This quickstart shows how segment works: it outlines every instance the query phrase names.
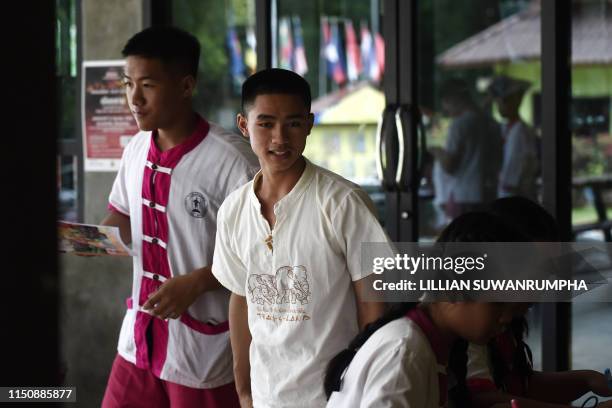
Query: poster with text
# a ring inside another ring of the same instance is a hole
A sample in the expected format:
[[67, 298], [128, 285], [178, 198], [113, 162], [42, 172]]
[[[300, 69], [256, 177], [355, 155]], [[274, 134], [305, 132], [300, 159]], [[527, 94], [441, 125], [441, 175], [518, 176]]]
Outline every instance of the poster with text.
[[127, 103], [122, 85], [122, 78], [124, 66], [124, 61], [87, 61], [83, 62], [82, 105], [84, 162], [84, 171], [118, 171], [120, 160], [124, 148], [132, 137], [138, 132], [138, 128]]

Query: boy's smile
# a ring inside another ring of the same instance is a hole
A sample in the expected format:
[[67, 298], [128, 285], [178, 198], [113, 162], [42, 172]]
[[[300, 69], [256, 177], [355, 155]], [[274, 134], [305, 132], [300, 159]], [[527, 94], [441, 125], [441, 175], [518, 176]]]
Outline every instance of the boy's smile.
[[293, 175], [303, 169], [302, 154], [304, 150], [307, 136], [309, 135], [313, 125], [314, 117], [308, 110], [299, 96], [290, 94], [264, 94], [256, 96], [254, 103], [247, 110], [246, 117], [242, 114], [238, 114], [238, 126], [244, 135], [249, 137], [253, 151], [258, 156], [263, 172], [272, 175]]

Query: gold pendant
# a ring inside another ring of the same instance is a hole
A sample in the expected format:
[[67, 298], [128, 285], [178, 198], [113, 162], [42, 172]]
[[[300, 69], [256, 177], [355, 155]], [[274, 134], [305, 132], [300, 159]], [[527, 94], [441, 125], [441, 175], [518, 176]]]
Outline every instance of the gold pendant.
[[270, 251], [273, 251], [273, 239], [272, 235], [269, 235], [264, 241], [266, 245]]

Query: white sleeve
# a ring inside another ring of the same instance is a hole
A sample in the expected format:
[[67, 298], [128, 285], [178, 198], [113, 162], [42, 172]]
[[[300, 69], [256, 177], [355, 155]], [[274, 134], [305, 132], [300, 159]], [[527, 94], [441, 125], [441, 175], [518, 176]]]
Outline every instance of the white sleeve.
[[407, 349], [407, 345], [402, 345], [380, 355], [375, 358], [369, 370], [360, 407], [395, 408], [422, 408], [428, 406], [428, 401], [431, 397], [428, 382], [430, 378], [429, 372], [431, 368], [426, 363], [423, 358], [419, 358], [415, 352]]
[[338, 243], [345, 255], [348, 270], [353, 281], [361, 279], [372, 273], [371, 268], [362, 268], [361, 261], [361, 249], [362, 243], [390, 243], [389, 239], [379, 222], [376, 216], [376, 211], [374, 205], [366, 192], [359, 189], [352, 191], [345, 197], [343, 201], [335, 210], [331, 216], [331, 220]]
[[127, 165], [130, 161], [130, 144], [127, 145], [122, 154], [119, 170], [114, 181], [109, 198], [109, 208], [116, 210], [129, 217], [130, 213], [128, 189], [136, 186], [129, 186], [129, 179], [127, 175]]
[[226, 208], [223, 204], [219, 209], [217, 216], [217, 227], [214, 254], [213, 259], [212, 272], [216, 279], [226, 288], [232, 292], [242, 296], [246, 296], [245, 290], [247, 275], [247, 269], [240, 259], [234, 245], [233, 233], [229, 228], [226, 221], [227, 217], [224, 210]]

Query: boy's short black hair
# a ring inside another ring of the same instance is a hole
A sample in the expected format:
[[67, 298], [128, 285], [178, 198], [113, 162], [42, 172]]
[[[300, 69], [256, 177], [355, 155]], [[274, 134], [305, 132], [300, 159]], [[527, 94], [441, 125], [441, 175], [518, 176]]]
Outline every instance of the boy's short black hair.
[[200, 53], [200, 45], [197, 39], [189, 33], [174, 27], [160, 26], [148, 28], [136, 34], [128, 40], [122, 51], [123, 57], [136, 56], [161, 60], [165, 64], [172, 65], [178, 68], [183, 72], [191, 75], [197, 79], [198, 68]]
[[247, 109], [253, 104], [257, 96], [264, 94], [286, 94], [299, 96], [310, 113], [312, 99], [311, 94], [310, 86], [306, 80], [296, 73], [288, 70], [276, 68], [268, 69], [262, 70], [250, 76], [242, 85], [242, 101], [241, 106], [243, 114], [247, 114]]

